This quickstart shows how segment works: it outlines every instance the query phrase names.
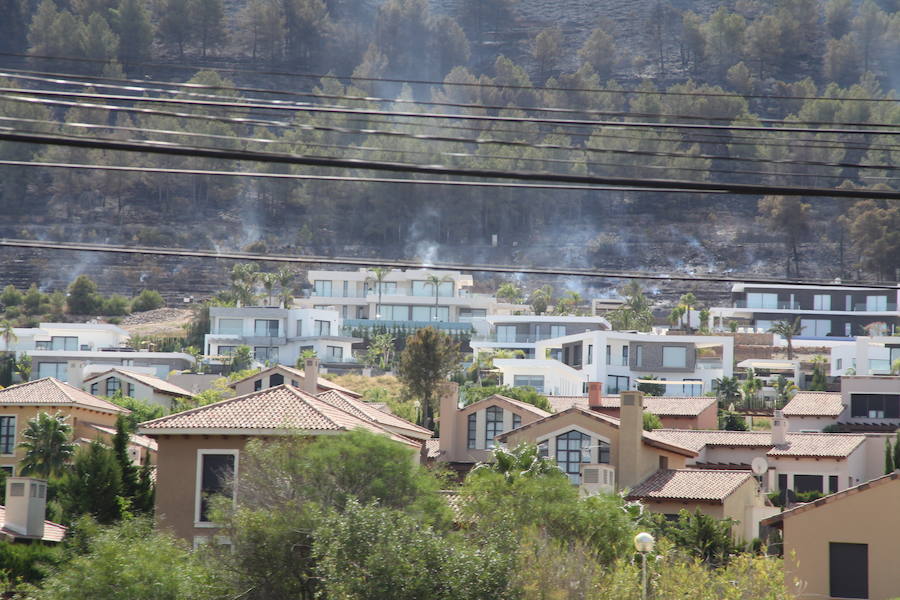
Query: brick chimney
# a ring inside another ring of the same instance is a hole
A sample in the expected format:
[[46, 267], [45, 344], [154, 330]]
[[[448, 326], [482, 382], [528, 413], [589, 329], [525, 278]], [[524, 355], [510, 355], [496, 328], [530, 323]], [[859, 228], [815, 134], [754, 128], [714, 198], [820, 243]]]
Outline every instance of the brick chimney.
[[617, 479], [620, 488], [631, 488], [642, 480], [641, 461], [643, 434], [643, 393], [635, 391], [620, 392], [621, 403], [620, 416]]
[[771, 431], [771, 442], [773, 446], [783, 446], [787, 444], [786, 435], [788, 427], [787, 421], [783, 416], [783, 410], [775, 410], [773, 416]]
[[312, 357], [314, 358], [306, 358], [304, 364], [304, 376], [301, 387], [302, 390], [312, 395], [316, 395], [318, 392], [318, 386], [319, 366], [320, 362], [318, 358]]
[[6, 507], [5, 528], [10, 530], [22, 536], [41, 538], [44, 534], [44, 523], [46, 508], [47, 484], [46, 480], [24, 477], [8, 477], [6, 481]]
[[588, 405], [590, 409], [595, 410], [601, 408], [602, 389], [603, 385], [602, 382], [588, 382]]
[[439, 448], [443, 455], [442, 460], [453, 461], [461, 459], [464, 440], [459, 439], [458, 415], [459, 407], [459, 393], [458, 384], [454, 382], [442, 382], [438, 390], [439, 398], [439, 409], [438, 420], [440, 428]]

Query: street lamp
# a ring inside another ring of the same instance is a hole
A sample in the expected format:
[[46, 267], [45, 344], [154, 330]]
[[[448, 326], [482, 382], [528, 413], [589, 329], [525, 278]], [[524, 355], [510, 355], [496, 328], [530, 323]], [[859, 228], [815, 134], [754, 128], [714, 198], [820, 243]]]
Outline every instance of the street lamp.
[[646, 532], [641, 532], [636, 535], [634, 539], [634, 543], [636, 550], [642, 555], [642, 600], [646, 600], [647, 594], [647, 583], [646, 560], [646, 554], [653, 551], [655, 541], [652, 535]]

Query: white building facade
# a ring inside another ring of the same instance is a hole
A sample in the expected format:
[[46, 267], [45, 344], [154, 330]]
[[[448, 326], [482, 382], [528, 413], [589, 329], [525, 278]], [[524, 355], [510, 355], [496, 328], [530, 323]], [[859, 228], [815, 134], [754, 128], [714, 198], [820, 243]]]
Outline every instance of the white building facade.
[[607, 330], [611, 329], [609, 322], [603, 317], [513, 315], [490, 315], [472, 319], [473, 333], [470, 344], [474, 354], [502, 350], [521, 350], [527, 358], [543, 358], [536, 355], [537, 343], [545, 340], [592, 331]]

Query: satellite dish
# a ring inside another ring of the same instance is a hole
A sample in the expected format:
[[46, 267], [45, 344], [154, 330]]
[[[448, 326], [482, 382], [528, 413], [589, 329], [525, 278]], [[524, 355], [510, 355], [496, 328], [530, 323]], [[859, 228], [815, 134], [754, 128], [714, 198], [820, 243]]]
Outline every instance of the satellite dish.
[[768, 470], [768, 463], [764, 457], [757, 457], [752, 460], [751, 464], [751, 468], [752, 472], [756, 475], [761, 476], [766, 474]]

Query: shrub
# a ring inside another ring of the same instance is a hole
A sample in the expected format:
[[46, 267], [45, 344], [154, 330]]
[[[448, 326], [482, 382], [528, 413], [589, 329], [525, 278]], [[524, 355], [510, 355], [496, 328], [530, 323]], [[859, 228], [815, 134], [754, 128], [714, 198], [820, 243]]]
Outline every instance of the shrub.
[[129, 300], [123, 296], [116, 294], [114, 294], [107, 299], [103, 301], [102, 313], [106, 315], [117, 315], [115, 316], [127, 315], [129, 311]]
[[165, 302], [161, 295], [156, 290], [143, 290], [137, 297], [133, 299], [131, 308], [133, 312], [143, 312], [160, 308], [165, 307]]
[[0, 302], [6, 307], [17, 306], [22, 303], [23, 299], [22, 293], [11, 284], [5, 287], [0, 295]]

